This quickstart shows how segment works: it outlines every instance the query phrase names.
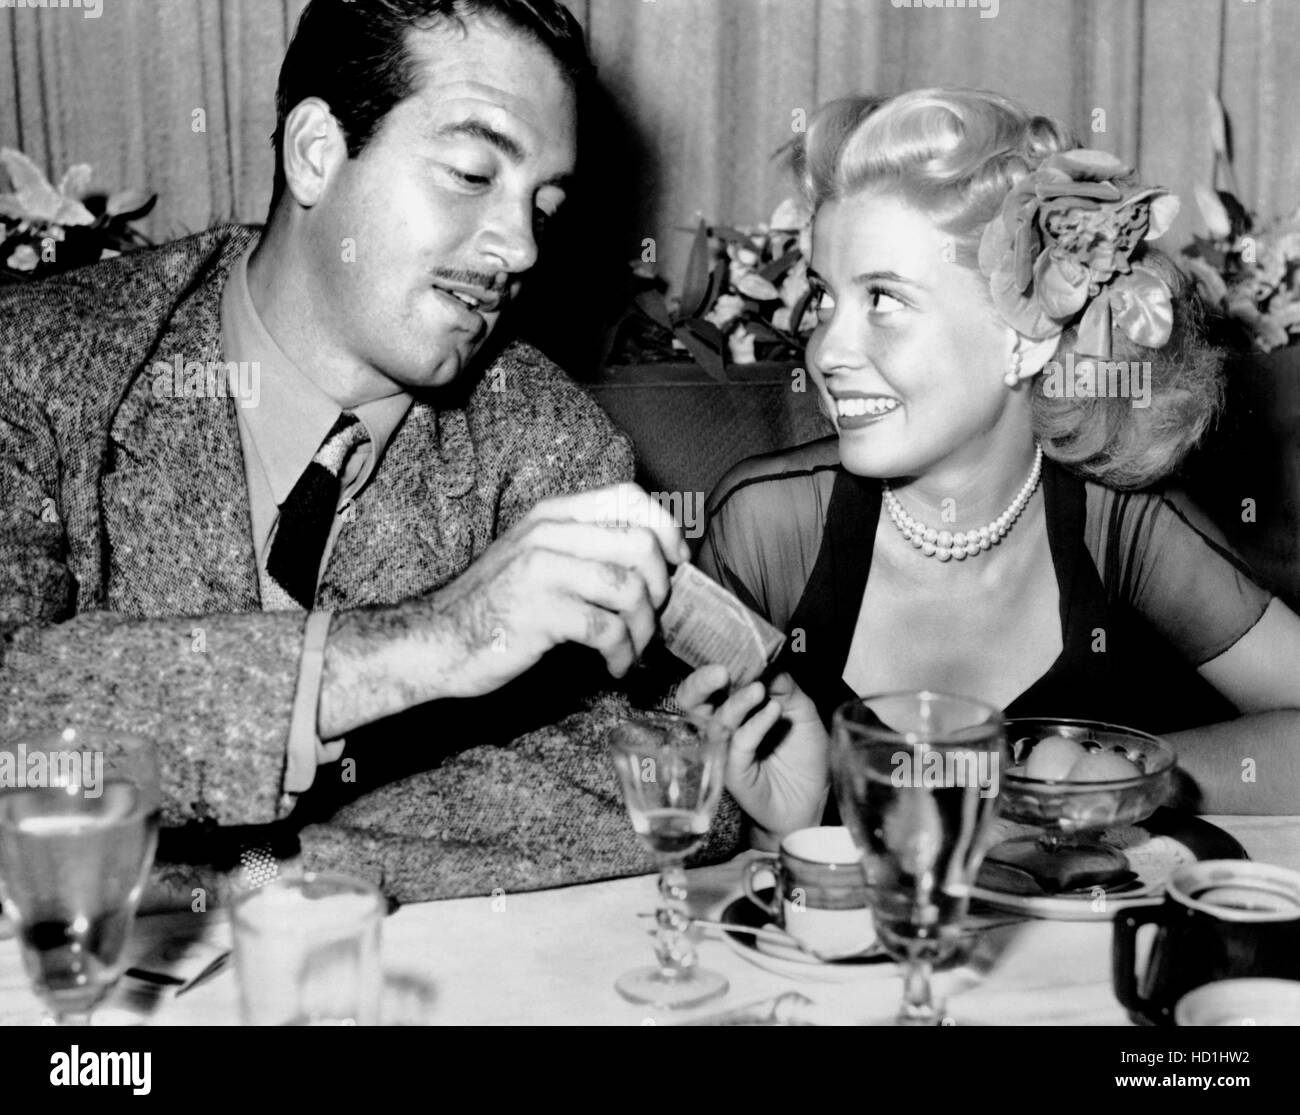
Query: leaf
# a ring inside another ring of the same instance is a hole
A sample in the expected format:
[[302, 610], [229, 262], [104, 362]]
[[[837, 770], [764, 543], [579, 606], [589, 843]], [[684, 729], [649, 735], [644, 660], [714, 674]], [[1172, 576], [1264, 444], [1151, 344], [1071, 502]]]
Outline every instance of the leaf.
[[649, 290], [635, 296], [634, 302], [652, 321], [666, 329], [671, 331], [674, 327], [671, 315], [661, 292], [657, 290]]
[[1214, 92], [1210, 90], [1207, 94], [1209, 112], [1209, 123], [1212, 148], [1216, 155], [1230, 161], [1231, 157], [1228, 142], [1228, 127], [1226, 113], [1220, 100]]
[[152, 210], [157, 200], [157, 194], [148, 195], [142, 190], [124, 190], [116, 192], [109, 197], [104, 211], [109, 217], [117, 216], [127, 220], [139, 219]]
[[760, 318], [746, 320], [745, 325], [748, 330], [757, 337], [765, 340], [777, 342], [785, 342], [789, 339], [787, 335], [778, 330], [769, 322]]
[[709, 238], [706, 224], [702, 219], [696, 229], [683, 283], [681, 302], [681, 316], [687, 319], [696, 317], [703, 311], [709, 276]]
[[708, 230], [710, 235], [725, 242], [735, 243], [748, 248], [753, 248], [752, 238], [747, 234], [731, 226], [713, 226]]
[[8, 147], [0, 149], [0, 162], [5, 168], [15, 188], [15, 195], [25, 218], [43, 221], [53, 221], [58, 211], [60, 196], [33, 161], [20, 151]]
[[724, 258], [719, 260], [710, 277], [704, 300], [700, 310], [700, 315], [706, 314], [714, 308], [724, 290], [728, 275], [728, 261]]
[[1211, 237], [1220, 240], [1230, 238], [1232, 231], [1232, 223], [1227, 211], [1216, 192], [1198, 183], [1194, 188], [1195, 201]]
[[1218, 198], [1227, 212], [1232, 223], [1232, 234], [1233, 238], [1244, 234], [1250, 230], [1253, 222], [1249, 213], [1235, 195], [1226, 191], [1216, 191]]
[[798, 301], [792, 311], [790, 321], [790, 334], [797, 340], [801, 335], [801, 324], [805, 314], [814, 296], [814, 291], [810, 288]]
[[777, 283], [798, 260], [801, 254], [798, 248], [792, 248], [779, 258], [769, 263], [759, 271], [759, 275], [773, 284]]
[[720, 353], [725, 349], [726, 341], [722, 331], [713, 323], [701, 318], [696, 318], [684, 323], [685, 327], [693, 332]]
[[757, 273], [746, 273], [739, 276], [734, 283], [735, 288], [743, 295], [761, 302], [776, 300], [780, 297], [778, 290], [771, 282]]
[[675, 334], [686, 346], [694, 359], [711, 378], [722, 383], [726, 383], [725, 363], [722, 354], [708, 344], [690, 328], [684, 324], [675, 329]]

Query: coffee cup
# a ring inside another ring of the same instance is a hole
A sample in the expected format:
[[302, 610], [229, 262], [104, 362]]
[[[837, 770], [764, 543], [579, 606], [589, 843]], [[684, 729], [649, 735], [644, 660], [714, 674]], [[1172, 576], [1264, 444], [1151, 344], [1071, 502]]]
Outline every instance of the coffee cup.
[[1178, 1026], [1300, 1026], [1300, 981], [1261, 978], [1223, 980], [1204, 985], [1182, 997], [1175, 1006], [1174, 1016]]
[[[1113, 990], [1135, 1023], [1171, 1025], [1176, 1004], [1191, 991], [1216, 981], [1255, 978], [1300, 979], [1300, 873], [1282, 867], [1240, 860], [1217, 860], [1186, 865], [1173, 872], [1161, 903], [1122, 910], [1115, 917], [1112, 956]], [[1141, 981], [1137, 975], [1137, 931], [1148, 924], [1156, 927]]]
[[[803, 947], [816, 956], [829, 959], [849, 957], [867, 950], [876, 938], [860, 854], [847, 829], [839, 825], [801, 829], [787, 835], [781, 842], [779, 853], [763, 855], [747, 863], [742, 881], [745, 894]], [[764, 873], [773, 876], [774, 884], [771, 900], [758, 892], [755, 881]]]

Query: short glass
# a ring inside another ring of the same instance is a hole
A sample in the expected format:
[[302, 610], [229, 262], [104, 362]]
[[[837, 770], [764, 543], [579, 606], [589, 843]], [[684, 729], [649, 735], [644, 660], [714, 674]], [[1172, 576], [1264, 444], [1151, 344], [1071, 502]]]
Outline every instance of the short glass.
[[706, 839], [723, 787], [729, 732], [717, 721], [648, 711], [616, 727], [610, 735], [611, 752], [633, 828], [654, 854], [660, 873], [656, 952], [658, 964], [627, 972], [616, 983], [616, 988], [628, 1001], [663, 1009], [684, 1009], [725, 994], [729, 984], [720, 974], [698, 968], [696, 951], [688, 935], [687, 881], [682, 861]]
[[134, 918], [155, 854], [161, 797], [157, 758], [151, 742], [135, 735], [72, 726], [17, 736], [0, 744], [0, 894], [15, 925], [25, 970], [55, 1024], [83, 1025], [123, 973]]
[[234, 956], [238, 978], [242, 1021], [246, 1025], [373, 1025], [379, 1022], [382, 976], [380, 953], [381, 926], [387, 905], [380, 891], [369, 882], [344, 875], [309, 873], [297, 878], [279, 879], [257, 889], [244, 892], [235, 899], [232, 914]]

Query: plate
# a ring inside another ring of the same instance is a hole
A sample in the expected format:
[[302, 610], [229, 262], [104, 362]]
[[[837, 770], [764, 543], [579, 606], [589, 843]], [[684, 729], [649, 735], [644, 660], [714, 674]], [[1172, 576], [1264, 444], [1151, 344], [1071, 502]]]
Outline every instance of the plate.
[[[758, 966], [793, 979], [838, 982], [894, 976], [897, 971], [890, 957], [874, 947], [861, 956], [832, 961], [820, 961], [796, 948], [756, 939], [747, 935], [723, 930], [722, 940], [733, 952]], [[720, 917], [722, 921], [755, 928], [772, 927], [769, 914], [742, 895], [725, 907]], [[760, 899], [769, 900], [772, 896], [772, 889], [757, 891]]]
[[[1202, 859], [1249, 859], [1239, 842], [1222, 829], [1198, 817], [1161, 808], [1140, 824], [1108, 829], [1100, 835], [1101, 842], [1122, 851], [1139, 882], [1132, 890], [1105, 895], [1102, 902], [1092, 893], [1061, 895], [1024, 895], [990, 887], [986, 876], [981, 876], [972, 890], [972, 897], [987, 906], [1032, 917], [1060, 920], [1109, 921], [1117, 911], [1136, 905], [1148, 904], [1162, 896], [1166, 881], [1176, 868]], [[1005, 832], [1004, 839], [1036, 832], [1035, 828], [999, 821], [997, 826]]]

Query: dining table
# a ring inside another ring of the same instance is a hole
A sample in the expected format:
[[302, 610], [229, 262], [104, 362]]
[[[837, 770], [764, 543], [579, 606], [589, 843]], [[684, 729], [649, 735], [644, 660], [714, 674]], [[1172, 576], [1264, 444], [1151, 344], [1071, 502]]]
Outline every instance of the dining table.
[[[759, 1006], [775, 1002], [791, 1005], [784, 1019], [831, 1026], [890, 1022], [901, 998], [901, 977], [893, 962], [861, 967], [842, 977], [825, 966], [808, 965], [808, 975], [758, 965], [748, 951], [709, 928], [695, 927], [700, 964], [724, 975], [731, 986], [725, 996], [685, 1012], [658, 1012], [622, 1000], [613, 985], [622, 972], [653, 961], [652, 918], [658, 895], [649, 862], [646, 874], [540, 891], [494, 894], [402, 905], [386, 916], [382, 929], [384, 1022], [395, 1025], [512, 1026], [625, 1026], [717, 1022], [730, 1011], [756, 1020]], [[946, 1020], [956, 1025], [1125, 1026], [1131, 1023], [1111, 989], [1111, 920], [1052, 920], [1008, 914], [986, 917], [970, 962], [938, 977], [947, 999]], [[94, 1025], [239, 1025], [238, 981], [232, 965], [219, 966], [183, 993], [125, 976], [94, 1016]], [[228, 911], [217, 907], [138, 917], [130, 947], [130, 964], [144, 967], [178, 941], [198, 939], [222, 952], [231, 944]], [[1213, 816], [1204, 818], [1237, 839], [1251, 859], [1300, 870], [1300, 816]], [[690, 910], [695, 918], [716, 919], [740, 894], [741, 874], [752, 850], [727, 862], [689, 870]], [[0, 1025], [39, 1025], [43, 1014], [24, 973], [17, 943], [10, 934], [0, 941]]]

